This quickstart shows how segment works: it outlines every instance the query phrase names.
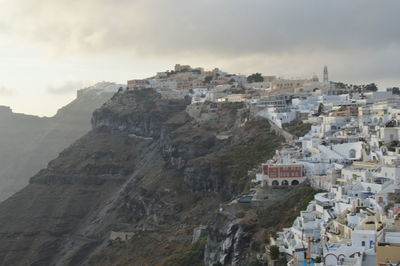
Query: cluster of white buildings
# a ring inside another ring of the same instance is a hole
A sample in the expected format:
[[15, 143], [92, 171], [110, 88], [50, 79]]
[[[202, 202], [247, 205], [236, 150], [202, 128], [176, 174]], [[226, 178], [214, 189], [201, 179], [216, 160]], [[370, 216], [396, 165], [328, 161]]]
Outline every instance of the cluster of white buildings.
[[[315, 195], [314, 199], [295, 221], [293, 226], [280, 232], [274, 242], [287, 257], [290, 265], [398, 265], [400, 261], [400, 129], [400, 97], [389, 92], [371, 92], [340, 94], [321, 94], [317, 93], [301, 96], [295, 95], [290, 104], [285, 107], [288, 112], [297, 112], [296, 117], [302, 117], [304, 122], [311, 124], [311, 129], [307, 134], [291, 142], [289, 146], [277, 152], [276, 158], [265, 165], [287, 166], [303, 165], [302, 179], [308, 179], [314, 187], [326, 191]], [[290, 183], [270, 182], [277, 179], [264, 169], [263, 173], [257, 176], [257, 180], [269, 185], [290, 185]], [[280, 175], [279, 180], [286, 180], [290, 177]], [[266, 117], [275, 122], [269, 113]]]

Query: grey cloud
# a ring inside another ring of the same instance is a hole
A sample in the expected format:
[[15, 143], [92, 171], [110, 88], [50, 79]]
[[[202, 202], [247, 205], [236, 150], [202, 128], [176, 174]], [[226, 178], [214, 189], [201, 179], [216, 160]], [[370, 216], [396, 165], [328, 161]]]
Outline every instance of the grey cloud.
[[[400, 1], [394, 0], [379, 1], [367, 0], [339, 0], [331, 1], [309, 0], [284, 1], [276, 0], [184, 0], [124, 0], [120, 1], [102, 0], [16, 0], [1, 12], [0, 24], [7, 25], [9, 32], [16, 32], [62, 53], [105, 54], [122, 51], [129, 56], [178, 59], [185, 58], [189, 60], [200, 61], [205, 58], [219, 58], [227, 64], [232, 60], [245, 61], [249, 58], [261, 58], [262, 64], [268, 66], [268, 60], [281, 58], [283, 63], [289, 67], [307, 62], [295, 61], [296, 58], [317, 60], [319, 64], [328, 58], [341, 69], [340, 59], [352, 66], [357, 62], [358, 66], [347, 70], [355, 75], [383, 78], [382, 73], [394, 77], [393, 69], [398, 66], [398, 60], [400, 40], [400, 17], [397, 12], [400, 8]], [[342, 75], [346, 75], [346, 65], [343, 67]]]
[[237, 0], [198, 1], [190, 0], [157, 0], [123, 1], [95, 0], [78, 1], [56, 0], [15, 0], [10, 11], [18, 16], [8, 22], [11, 28], [21, 31], [37, 40], [49, 43], [60, 49], [65, 49], [103, 52], [109, 49], [130, 49], [138, 53], [158, 54], [191, 52], [196, 53], [249, 54], [262, 52], [267, 53], [339, 49], [384, 48], [400, 41], [399, 17], [397, 13], [400, 8], [400, 2], [391, 0], [382, 1], [347, 1], [343, 0], [329, 1], [313, 1], [309, 0], [283, 1], [253, 0], [249, 1]]

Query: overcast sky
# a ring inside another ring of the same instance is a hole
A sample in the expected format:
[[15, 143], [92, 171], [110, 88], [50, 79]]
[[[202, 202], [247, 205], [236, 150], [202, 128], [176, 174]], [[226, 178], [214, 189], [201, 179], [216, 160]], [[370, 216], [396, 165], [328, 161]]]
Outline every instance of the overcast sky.
[[376, 82], [383, 89], [389, 86], [400, 86], [400, 1], [396, 0], [333, 0], [174, 0], [0, 0], [0, 105], [10, 105], [14, 111], [47, 116], [53, 115], [56, 110], [74, 98], [76, 90], [99, 81], [112, 81], [124, 84], [127, 79], [148, 77], [159, 71], [171, 69], [175, 63], [189, 64], [209, 69], [217, 67], [230, 72], [248, 74], [255, 72], [286, 77], [310, 77], [314, 72], [320, 76], [324, 65], [328, 65], [331, 80], [358, 83]]

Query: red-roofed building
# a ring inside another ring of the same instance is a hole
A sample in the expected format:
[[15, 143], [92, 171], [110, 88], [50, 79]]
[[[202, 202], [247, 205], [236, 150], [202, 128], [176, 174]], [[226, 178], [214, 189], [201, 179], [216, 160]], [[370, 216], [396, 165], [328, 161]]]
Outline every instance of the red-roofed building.
[[263, 174], [263, 183], [270, 186], [280, 186], [297, 185], [301, 183], [305, 180], [304, 171], [304, 166], [301, 164], [262, 164]]

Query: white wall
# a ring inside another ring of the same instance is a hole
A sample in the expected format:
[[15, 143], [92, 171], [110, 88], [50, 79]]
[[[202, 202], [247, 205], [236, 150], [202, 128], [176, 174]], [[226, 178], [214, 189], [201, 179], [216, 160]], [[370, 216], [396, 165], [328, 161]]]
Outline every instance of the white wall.
[[[348, 143], [333, 145], [332, 148], [334, 151], [340, 154], [345, 158], [352, 160], [360, 160], [362, 155], [362, 142], [355, 142], [353, 143]], [[353, 150], [351, 149], [355, 150], [355, 157], [351, 158], [350, 157], [350, 150]]]
[[394, 167], [383, 166], [381, 169], [381, 173], [384, 177], [389, 178], [393, 180], [397, 179], [395, 178], [400, 178], [400, 168]]
[[352, 238], [352, 246], [357, 247], [364, 247], [367, 249], [374, 248], [376, 241], [376, 231], [372, 230], [353, 230], [352, 233], [351, 240]]
[[398, 142], [400, 135], [400, 129], [399, 127], [395, 127], [391, 128], [385, 127], [387, 128], [381, 128], [380, 131], [380, 138], [386, 143], [388, 143], [392, 141], [397, 140]]

